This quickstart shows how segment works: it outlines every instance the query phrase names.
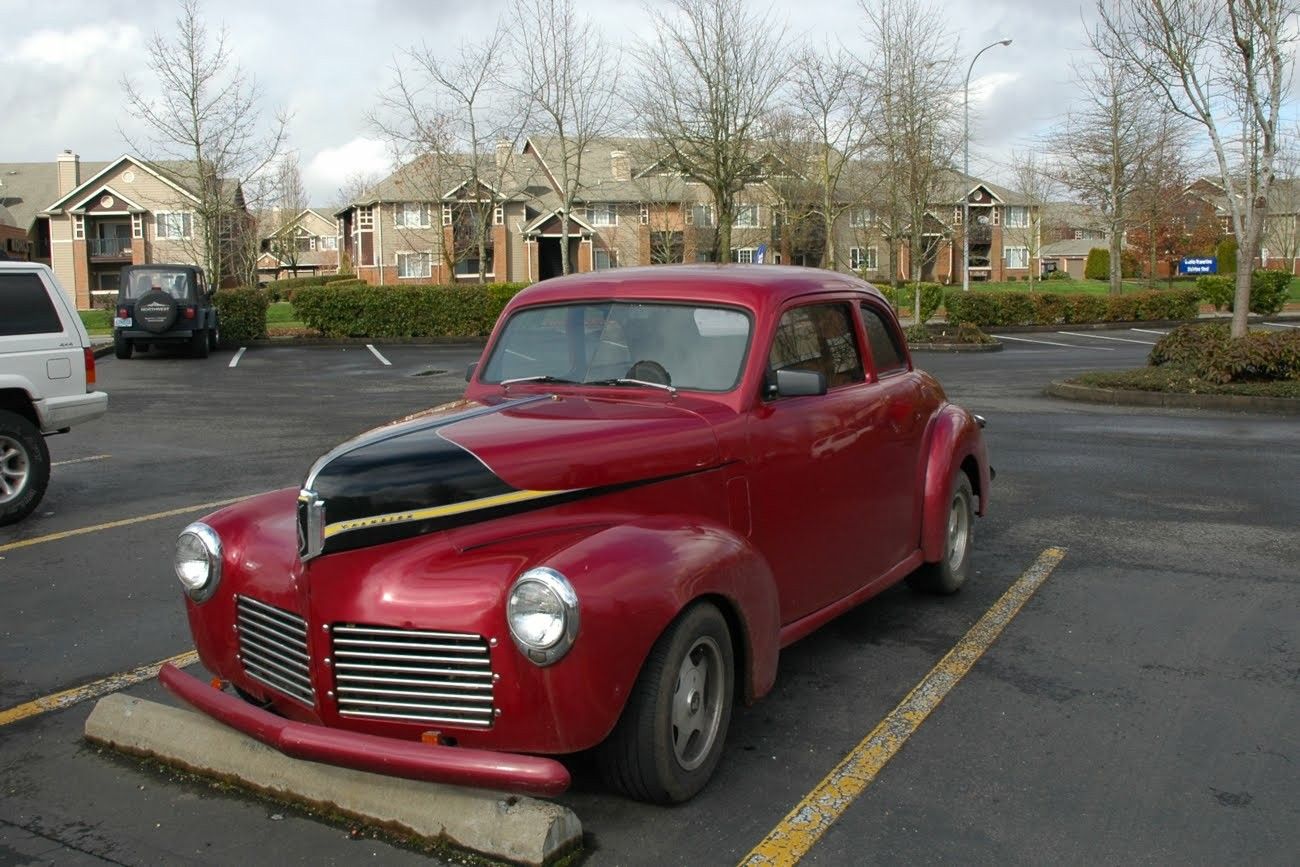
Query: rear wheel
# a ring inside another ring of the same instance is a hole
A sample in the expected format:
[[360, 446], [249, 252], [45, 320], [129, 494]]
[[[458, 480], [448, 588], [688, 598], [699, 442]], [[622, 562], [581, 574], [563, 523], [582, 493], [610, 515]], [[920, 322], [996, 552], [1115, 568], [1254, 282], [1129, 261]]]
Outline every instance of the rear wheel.
[[908, 582], [914, 589], [943, 594], [951, 594], [957, 592], [965, 582], [969, 568], [974, 522], [973, 491], [969, 478], [960, 469], [954, 478], [947, 519], [945, 549], [942, 559], [938, 562], [925, 564], [907, 578]]
[[190, 339], [190, 352], [194, 357], [203, 358], [208, 357], [210, 349], [209, 338], [209, 334], [207, 329], [201, 329], [193, 332]]
[[116, 358], [125, 360], [131, 358], [133, 346], [130, 340], [125, 338], [120, 335], [114, 335], [114, 352]]
[[0, 409], [0, 526], [17, 522], [34, 510], [41, 500], [48, 485], [50, 470], [49, 452], [44, 438], [33, 423], [19, 414]]
[[209, 350], [216, 350], [219, 348], [220, 340], [220, 330], [219, 321], [213, 324], [208, 333], [209, 337]]
[[727, 622], [717, 608], [705, 602], [688, 609], [657, 641], [645, 663], [616, 729], [597, 751], [597, 761], [608, 785], [635, 799], [662, 804], [686, 801], [701, 790], [712, 775], [721, 756], [731, 713], [735, 679], [733, 651]]

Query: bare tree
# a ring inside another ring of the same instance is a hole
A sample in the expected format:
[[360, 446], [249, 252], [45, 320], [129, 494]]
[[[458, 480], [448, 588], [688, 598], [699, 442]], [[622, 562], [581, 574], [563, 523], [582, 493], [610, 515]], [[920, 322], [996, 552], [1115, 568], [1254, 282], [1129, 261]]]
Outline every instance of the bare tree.
[[618, 67], [602, 34], [589, 19], [579, 16], [571, 0], [517, 0], [512, 43], [514, 56], [521, 60], [521, 79], [517, 84], [524, 99], [531, 103], [539, 128], [555, 138], [556, 148], [545, 156], [551, 157], [547, 167], [561, 200], [561, 233], [566, 242], [560, 244], [562, 273], [569, 274], [572, 269], [567, 241], [574, 202], [584, 192], [583, 159], [593, 142], [610, 133], [618, 83]]
[[1028, 218], [1025, 227], [1013, 226], [1008, 218], [1003, 235], [1012, 240], [1018, 240], [1026, 247], [1029, 263], [1029, 280], [1031, 291], [1041, 265], [1035, 267], [1034, 262], [1041, 257], [1043, 214], [1056, 192], [1057, 182], [1043, 160], [1035, 150], [1022, 151], [1012, 151], [1010, 158], [1010, 167], [1013, 185], [1024, 198]]
[[[875, 115], [873, 145], [881, 161], [886, 187], [880, 196], [884, 205], [881, 216], [891, 237], [891, 270], [896, 273], [896, 257], [901, 234], [906, 231], [911, 280], [919, 284], [927, 259], [933, 254], [933, 243], [927, 244], [926, 218], [939, 193], [951, 179], [950, 165], [960, 142], [960, 110], [951, 95], [959, 90], [956, 38], [940, 24], [945, 19], [938, 7], [923, 4], [923, 0], [882, 0], [875, 4], [861, 0], [869, 49], [865, 72], [869, 89], [874, 93], [878, 110]], [[920, 292], [918, 287], [914, 304], [919, 316]]]
[[203, 264], [211, 285], [221, 286], [239, 236], [254, 230], [243, 201], [240, 182], [259, 175], [278, 158], [286, 139], [287, 115], [279, 112], [268, 125], [262, 121], [261, 90], [233, 59], [224, 26], [212, 36], [199, 12], [199, 0], [183, 0], [174, 33], [154, 33], [147, 45], [145, 62], [162, 94], [156, 100], [127, 76], [122, 82], [129, 112], [144, 123], [147, 138], [136, 142], [124, 133], [129, 145], [155, 162], [168, 161], [162, 166], [198, 199], [193, 206], [198, 225], [193, 233], [195, 258]]
[[1050, 137], [1050, 146], [1055, 154], [1060, 178], [1079, 200], [1097, 209], [1106, 222], [1109, 245], [1109, 277], [1111, 294], [1122, 292], [1122, 248], [1129, 221], [1128, 200], [1138, 181], [1139, 171], [1151, 140], [1151, 131], [1159, 113], [1142, 81], [1112, 55], [1106, 34], [1094, 31], [1089, 37], [1096, 56], [1093, 63], [1074, 67], [1082, 93], [1081, 107], [1070, 113]]
[[1203, 127], [1211, 142], [1238, 245], [1238, 252], [1232, 335], [1240, 338], [1246, 335], [1252, 271], [1259, 252], [1280, 142], [1279, 125], [1292, 69], [1298, 5], [1292, 0], [1139, 0], [1122, 6], [1103, 3], [1098, 6], [1106, 33], [1105, 51], [1155, 88], [1167, 107]]
[[739, 193], [762, 175], [764, 123], [784, 82], [788, 65], [784, 45], [784, 27], [775, 22], [775, 14], [752, 11], [743, 0], [670, 0], [667, 12], [646, 6], [656, 32], [635, 51], [642, 72], [631, 90], [631, 109], [661, 150], [664, 162], [674, 170], [705, 185], [714, 199], [717, 219], [715, 253], [719, 259], [729, 255]]
[[1204, 236], [1198, 225], [1196, 209], [1186, 191], [1192, 180], [1190, 164], [1185, 154], [1186, 124], [1180, 116], [1163, 112], [1149, 127], [1148, 142], [1136, 167], [1128, 211], [1129, 243], [1132, 250], [1145, 261], [1148, 281], [1156, 281], [1159, 262], [1165, 257], [1184, 252], [1193, 241]]
[[298, 161], [298, 153], [292, 152], [284, 155], [275, 168], [272, 204], [266, 220], [270, 241], [269, 250], [292, 275], [296, 277], [300, 260], [299, 237], [301, 233], [301, 216], [309, 204]]

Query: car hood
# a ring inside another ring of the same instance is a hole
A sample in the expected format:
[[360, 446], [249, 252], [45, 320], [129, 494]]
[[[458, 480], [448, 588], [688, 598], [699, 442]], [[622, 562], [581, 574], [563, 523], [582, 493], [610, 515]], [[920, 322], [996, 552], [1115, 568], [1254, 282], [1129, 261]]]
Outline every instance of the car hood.
[[718, 446], [709, 422], [692, 411], [666, 403], [546, 394], [488, 404], [460, 401], [402, 419], [352, 439], [318, 460], [306, 479], [299, 503], [300, 552], [304, 557], [380, 543], [503, 516], [708, 468], [718, 463]]

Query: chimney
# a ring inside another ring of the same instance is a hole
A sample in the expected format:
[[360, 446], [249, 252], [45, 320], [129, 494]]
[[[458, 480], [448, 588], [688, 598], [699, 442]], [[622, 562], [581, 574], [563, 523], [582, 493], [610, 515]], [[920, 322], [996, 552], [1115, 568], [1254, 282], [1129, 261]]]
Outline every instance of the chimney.
[[58, 192], [60, 198], [80, 185], [80, 167], [79, 156], [68, 149], [66, 149], [56, 157], [57, 170]]
[[498, 168], [504, 168], [508, 162], [511, 156], [512, 144], [509, 140], [503, 139], [498, 139], [496, 146], [496, 164]]
[[628, 152], [620, 150], [615, 150], [610, 153], [612, 180], [617, 181], [631, 181], [631, 160]]

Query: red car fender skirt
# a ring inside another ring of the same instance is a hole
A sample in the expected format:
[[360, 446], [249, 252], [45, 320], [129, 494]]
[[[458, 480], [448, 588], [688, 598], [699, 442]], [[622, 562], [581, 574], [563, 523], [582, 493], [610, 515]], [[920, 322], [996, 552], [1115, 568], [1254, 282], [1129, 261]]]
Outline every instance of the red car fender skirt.
[[921, 545], [924, 562], [936, 562], [943, 557], [946, 543], [948, 514], [954, 473], [968, 457], [973, 457], [978, 465], [978, 478], [972, 481], [978, 498], [977, 515], [985, 515], [990, 479], [985, 447], [980, 428], [974, 417], [962, 408], [949, 404], [942, 409], [932, 424], [927, 448], [921, 533]]
[[553, 759], [484, 750], [434, 745], [334, 729], [288, 720], [249, 704], [185, 673], [170, 663], [163, 666], [158, 677], [164, 687], [194, 708], [291, 757], [386, 775], [440, 783], [545, 796], [557, 796], [570, 786], [570, 774], [563, 764]]

